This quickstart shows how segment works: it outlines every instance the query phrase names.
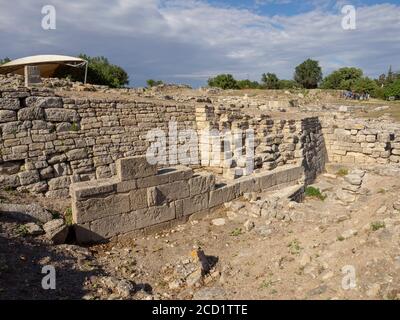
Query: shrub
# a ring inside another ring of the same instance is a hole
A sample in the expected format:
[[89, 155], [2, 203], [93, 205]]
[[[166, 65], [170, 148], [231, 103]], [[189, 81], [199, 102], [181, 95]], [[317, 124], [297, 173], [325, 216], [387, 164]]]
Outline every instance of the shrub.
[[318, 61], [314, 60], [308, 59], [296, 67], [295, 71], [294, 80], [298, 83], [303, 87], [307, 89], [312, 89], [317, 88], [322, 79], [322, 70], [320, 66]]
[[208, 80], [208, 85], [211, 87], [217, 87], [225, 90], [230, 89], [238, 89], [239, 87], [237, 82], [231, 74], [220, 74], [215, 77]]
[[150, 79], [146, 81], [148, 87], [152, 87], [156, 86], [164, 84], [162, 83], [164, 82], [160, 80], [156, 80]]
[[323, 195], [319, 189], [314, 187], [307, 187], [305, 192], [305, 196], [308, 197], [319, 199], [319, 200], [323, 201], [328, 197], [325, 195]]

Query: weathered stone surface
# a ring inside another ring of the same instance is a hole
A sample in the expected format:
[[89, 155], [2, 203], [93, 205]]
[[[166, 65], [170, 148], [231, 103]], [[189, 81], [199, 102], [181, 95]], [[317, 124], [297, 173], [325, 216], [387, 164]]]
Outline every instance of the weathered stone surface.
[[183, 214], [184, 216], [194, 214], [192, 213], [200, 212], [209, 208], [209, 194], [210, 193], [206, 192], [204, 193], [198, 194], [185, 199], [183, 199]]
[[114, 179], [107, 179], [103, 180], [99, 180], [87, 182], [83, 182], [75, 183], [70, 186], [70, 193], [73, 199], [80, 200], [84, 200], [91, 197], [97, 197], [101, 196], [105, 197], [105, 196], [110, 194], [115, 193], [117, 187], [118, 181]]
[[362, 177], [359, 176], [361, 175], [354, 174], [350, 174], [346, 176], [345, 175], [345, 180], [352, 185], [360, 186], [362, 183]]
[[0, 98], [0, 109], [13, 110], [17, 110], [20, 108], [20, 104], [19, 99], [11, 98]]
[[15, 121], [17, 120], [17, 116], [15, 111], [9, 110], [0, 110], [0, 123], [3, 123]]
[[172, 202], [171, 204], [167, 204], [162, 206], [156, 207], [152, 207], [148, 209], [139, 210], [136, 214], [136, 228], [139, 229], [165, 222], [175, 219], [175, 206]]
[[46, 233], [46, 237], [50, 240], [55, 244], [61, 244], [65, 243], [66, 240], [68, 235], [69, 230], [68, 226], [65, 225], [63, 219], [56, 219], [48, 222], [43, 225], [43, 228]]
[[[149, 206], [148, 202], [149, 200], [149, 189], [140, 189], [134, 190], [130, 192], [130, 210], [134, 211], [145, 208]], [[157, 195], [155, 201], [156, 203], [157, 201]]]
[[[149, 207], [162, 205], [165, 202], [166, 198], [164, 194], [162, 193], [158, 187], [151, 187], [147, 189], [147, 206]], [[146, 189], [142, 189], [140, 190], [144, 190]]]
[[15, 219], [22, 222], [39, 221], [37, 222], [46, 223], [52, 219], [52, 214], [48, 211], [40, 206], [36, 204], [22, 205], [24, 204], [18, 204], [0, 203], [0, 211], [2, 214], [6, 214]]
[[49, 190], [53, 190], [64, 189], [69, 188], [69, 187], [71, 183], [71, 177], [69, 176], [63, 176], [65, 177], [60, 177], [48, 180]]
[[17, 173], [20, 171], [21, 165], [20, 163], [8, 162], [0, 164], [0, 175], [12, 175]]
[[56, 97], [37, 97], [33, 96], [31, 97], [27, 97], [25, 100], [26, 105], [29, 107], [52, 108], [62, 108], [63, 106], [62, 98]]
[[[157, 173], [157, 166], [149, 164], [145, 156], [139, 156], [135, 157], [119, 159], [116, 163], [117, 174], [122, 181], [131, 180], [139, 178], [143, 178], [156, 175]], [[143, 186], [138, 185], [139, 188]]]
[[32, 236], [36, 236], [40, 235], [44, 233], [43, 229], [38, 225], [35, 223], [31, 222], [24, 225], [24, 226], [26, 229], [28, 234]]
[[79, 122], [80, 118], [78, 114], [75, 110], [63, 109], [47, 108], [49, 109], [44, 109], [45, 115], [45, 117], [47, 121], [56, 122], [69, 122], [73, 123], [75, 122]]
[[189, 197], [190, 194], [189, 185], [187, 181], [178, 181], [172, 183], [161, 185], [157, 188], [167, 201], [173, 201]]
[[236, 185], [229, 185], [221, 187], [215, 190], [210, 192], [209, 207], [211, 208], [233, 200], [234, 199], [239, 196], [240, 189], [240, 185], [238, 184]]
[[190, 196], [192, 196], [200, 194], [214, 190], [215, 186], [215, 176], [211, 174], [198, 174], [194, 176], [189, 180]]
[[40, 181], [40, 177], [38, 172], [37, 170], [34, 170], [30, 171], [25, 171], [18, 174], [20, 181], [21, 185], [29, 185]]
[[78, 223], [83, 223], [88, 222], [108, 216], [113, 215], [126, 213], [130, 211], [130, 203], [129, 194], [114, 194], [116, 195], [111, 195], [105, 198], [95, 198], [77, 202], [72, 206], [73, 212], [74, 221]]
[[33, 107], [29, 108], [24, 108], [18, 111], [17, 117], [18, 115], [18, 120], [23, 121], [25, 121], [30, 120], [28, 121], [37, 120], [44, 120], [45, 118], [45, 113], [43, 109], [39, 107]]

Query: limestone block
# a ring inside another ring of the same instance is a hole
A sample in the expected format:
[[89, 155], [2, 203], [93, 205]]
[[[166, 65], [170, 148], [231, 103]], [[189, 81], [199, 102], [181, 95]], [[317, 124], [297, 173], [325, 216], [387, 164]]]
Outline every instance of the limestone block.
[[109, 239], [118, 235], [127, 233], [136, 229], [136, 220], [138, 213], [136, 212], [131, 212], [133, 213], [119, 214], [106, 217], [93, 221], [90, 225], [90, 231], [96, 235], [95, 239], [96, 238], [105, 239]]
[[73, 201], [72, 209], [74, 222], [79, 223], [84, 223], [94, 221], [94, 220], [113, 215], [121, 214], [126, 213], [130, 211], [130, 198], [129, 194], [113, 194], [103, 198], [94, 198], [82, 201]]
[[29, 185], [40, 181], [40, 177], [38, 172], [37, 170], [34, 170], [30, 171], [25, 171], [18, 174], [20, 181], [21, 185], [26, 186], [24, 185]]
[[114, 178], [115, 179], [110, 179], [90, 181], [74, 183], [70, 185], [70, 194], [73, 200], [73, 201], [78, 200], [83, 200], [87, 199], [91, 197], [104, 197], [111, 194], [115, 193], [117, 189], [118, 181]]
[[62, 98], [58, 97], [37, 97], [33, 96], [31, 97], [27, 97], [25, 100], [26, 105], [29, 107], [54, 108], [61, 108], [63, 107], [63, 103]]
[[190, 196], [192, 196], [203, 193], [208, 192], [215, 189], [215, 177], [213, 174], [205, 173], [201, 173], [194, 176], [189, 180]]
[[72, 150], [67, 152], [66, 155], [69, 161], [79, 160], [87, 158], [88, 155], [86, 149], [82, 148], [83, 149], [78, 149]]
[[[165, 202], [166, 198], [162, 192], [160, 191], [158, 187], [151, 187], [147, 189], [147, 193], [146, 196], [147, 198], [146, 203], [148, 207], [156, 206], [160, 206], [161, 205]], [[146, 189], [140, 189], [142, 190], [146, 190]]]
[[39, 107], [33, 107], [29, 108], [24, 108], [18, 111], [17, 117], [18, 115], [18, 120], [23, 121], [30, 120], [28, 121], [37, 120], [44, 120], [45, 118], [45, 114], [43, 109]]
[[226, 185], [216, 189], [215, 190], [210, 192], [209, 207], [210, 208], [223, 204], [223, 203], [231, 201], [239, 196], [240, 192], [240, 185], [238, 184], [229, 184], [231, 185]]
[[48, 181], [49, 189], [49, 190], [68, 189], [71, 183], [71, 177], [69, 176], [64, 176], [60, 177], [51, 179]]
[[0, 110], [0, 123], [3, 123], [15, 121], [17, 120], [17, 115], [15, 111], [9, 110]]
[[0, 109], [13, 110], [17, 110], [20, 108], [20, 104], [19, 99], [11, 98], [0, 98]]
[[56, 122], [69, 122], [74, 123], [79, 122], [80, 118], [77, 112], [77, 111], [69, 109], [61, 109], [49, 108], [44, 110], [45, 114], [45, 117], [47, 121]]
[[182, 200], [182, 212], [183, 216], [191, 215], [191, 214], [205, 210], [209, 208], [209, 192], [204, 193], [198, 194]]
[[174, 203], [165, 204], [165, 205], [136, 211], [136, 229], [141, 229], [146, 227], [155, 225], [175, 219], [176, 216]]
[[[151, 176], [155, 176], [157, 173], [157, 166], [149, 164], [145, 156], [137, 156], [135, 157], [119, 159], [117, 160], [116, 165], [117, 174], [121, 181], [134, 180], [132, 179], [145, 178]], [[141, 188], [140, 184], [137, 185]]]
[[147, 208], [148, 206], [148, 190], [146, 189], [138, 189], [130, 192], [130, 209], [131, 211], [135, 211], [139, 209]]
[[174, 201], [179, 199], [183, 199], [189, 197], [190, 195], [189, 183], [186, 181], [178, 181], [170, 183], [161, 185], [157, 187], [159, 191], [163, 194], [164, 198], [168, 201]]

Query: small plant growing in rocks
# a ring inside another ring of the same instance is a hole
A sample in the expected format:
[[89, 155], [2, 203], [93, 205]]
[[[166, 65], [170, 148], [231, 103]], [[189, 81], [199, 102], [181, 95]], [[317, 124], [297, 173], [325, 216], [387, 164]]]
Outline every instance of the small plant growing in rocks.
[[292, 241], [288, 244], [288, 247], [291, 254], [296, 255], [294, 254], [299, 254], [301, 249], [299, 241], [296, 239]]
[[70, 207], [66, 209], [64, 216], [65, 221], [66, 225], [70, 226], [73, 225], [72, 210], [72, 208]]
[[15, 230], [18, 235], [19, 236], [26, 237], [29, 233], [28, 228], [24, 225], [20, 225], [16, 227]]
[[79, 131], [79, 127], [77, 123], [74, 122], [74, 124], [73, 122], [70, 128], [70, 131], [75, 132]]
[[377, 231], [381, 229], [386, 227], [385, 223], [380, 221], [376, 221], [376, 222], [371, 223], [371, 227], [372, 231]]
[[307, 197], [319, 199], [319, 200], [323, 201], [328, 197], [325, 195], [323, 195], [319, 189], [314, 187], [307, 187], [305, 192], [305, 196]]
[[336, 174], [341, 177], [347, 176], [349, 173], [347, 169], [341, 168], [341, 170], [340, 168]]
[[230, 235], [236, 237], [241, 235], [242, 234], [242, 230], [241, 228], [237, 228], [233, 230]]

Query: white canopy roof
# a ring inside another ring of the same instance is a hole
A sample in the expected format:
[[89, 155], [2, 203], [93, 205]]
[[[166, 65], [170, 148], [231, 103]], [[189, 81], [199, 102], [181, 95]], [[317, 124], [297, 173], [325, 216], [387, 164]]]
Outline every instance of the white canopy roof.
[[23, 75], [24, 73], [24, 67], [28, 65], [33, 66], [38, 66], [40, 70], [42, 77], [49, 77], [52, 75], [59, 65], [67, 65], [75, 67], [80, 67], [87, 63], [87, 61], [80, 58], [73, 57], [69, 56], [57, 55], [36, 55], [17, 59], [7, 63], [0, 66], [0, 74], [15, 73]]

